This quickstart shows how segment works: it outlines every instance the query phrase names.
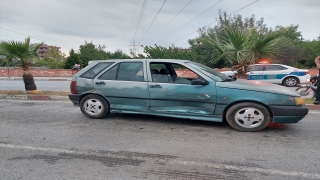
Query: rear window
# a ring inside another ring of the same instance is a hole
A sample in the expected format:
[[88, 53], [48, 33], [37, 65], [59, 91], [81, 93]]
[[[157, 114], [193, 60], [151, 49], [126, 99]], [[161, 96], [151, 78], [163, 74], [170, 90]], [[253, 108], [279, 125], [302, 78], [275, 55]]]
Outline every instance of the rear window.
[[80, 76], [80, 77], [85, 78], [92, 79], [98, 74], [106, 68], [110, 66], [110, 65], [114, 63], [115, 62], [102, 62], [100, 63], [99, 63], [90, 69]]

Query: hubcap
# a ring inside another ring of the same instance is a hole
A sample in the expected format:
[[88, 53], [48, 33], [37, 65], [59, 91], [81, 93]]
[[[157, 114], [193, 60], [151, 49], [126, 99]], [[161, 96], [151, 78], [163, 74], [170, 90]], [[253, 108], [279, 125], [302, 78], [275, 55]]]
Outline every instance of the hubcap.
[[286, 81], [286, 85], [289, 86], [295, 86], [297, 83], [296, 79], [292, 78], [288, 78]]
[[243, 108], [236, 112], [235, 116], [235, 120], [238, 125], [245, 128], [254, 128], [258, 126], [263, 122], [265, 117], [264, 117], [263, 113], [259, 110], [255, 108], [249, 107], [251, 108]]
[[95, 99], [87, 99], [89, 100], [85, 101], [84, 106], [85, 111], [89, 114], [92, 115], [96, 115], [100, 114], [103, 110], [103, 105], [99, 100]]

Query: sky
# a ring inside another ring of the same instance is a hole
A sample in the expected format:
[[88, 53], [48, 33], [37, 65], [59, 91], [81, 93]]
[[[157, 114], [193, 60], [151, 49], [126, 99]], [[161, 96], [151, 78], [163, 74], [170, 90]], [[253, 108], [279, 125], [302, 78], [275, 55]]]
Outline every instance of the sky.
[[85, 41], [106, 46], [106, 51], [113, 52], [120, 49], [129, 55], [130, 49], [136, 49], [136, 53], [142, 53], [143, 49], [141, 46], [153, 46], [156, 44], [165, 47], [170, 47], [173, 43], [174, 47], [189, 48], [188, 40], [198, 36], [197, 30], [203, 26], [214, 27], [216, 24], [219, 10], [227, 12], [229, 14], [238, 14], [245, 18], [255, 15], [256, 20], [263, 18], [267, 27], [274, 28], [278, 25], [282, 26], [299, 25], [298, 29], [302, 34], [303, 38], [307, 40], [313, 40], [320, 36], [320, 0], [0, 0], [0, 41], [7, 40], [11, 40], [24, 41], [25, 37], [30, 37], [32, 43], [38, 43], [43, 42], [46, 44], [61, 47], [61, 52], [68, 54], [72, 47], [75, 51], [79, 51], [79, 46], [85, 44]]

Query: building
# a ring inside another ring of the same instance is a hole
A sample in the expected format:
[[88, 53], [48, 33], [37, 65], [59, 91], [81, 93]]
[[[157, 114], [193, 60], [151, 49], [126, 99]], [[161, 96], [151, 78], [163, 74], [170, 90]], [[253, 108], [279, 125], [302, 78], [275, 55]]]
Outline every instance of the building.
[[48, 46], [47, 44], [43, 44], [38, 50], [37, 53], [38, 51], [38, 56], [41, 58], [45, 57], [49, 50], [49, 49], [53, 48], [58, 50], [60, 54], [60, 48], [62, 47], [52, 46]]

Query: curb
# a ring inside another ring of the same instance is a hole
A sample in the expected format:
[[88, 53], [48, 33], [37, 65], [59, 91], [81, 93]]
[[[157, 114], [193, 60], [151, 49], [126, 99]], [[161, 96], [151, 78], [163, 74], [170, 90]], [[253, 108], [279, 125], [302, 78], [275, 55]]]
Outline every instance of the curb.
[[[62, 78], [64, 79], [58, 78], [43, 78], [39, 79], [41, 78], [37, 79], [39, 78], [34, 78], [34, 81], [70, 81], [73, 79], [71, 78]], [[11, 81], [18, 80], [22, 81], [24, 79], [22, 78], [0, 78], [0, 82], [2, 80], [7, 80]]]
[[25, 100], [69, 100], [69, 97], [67, 96], [60, 96], [44, 95], [12, 95], [4, 94], [0, 94], [0, 99], [8, 99]]
[[320, 105], [308, 104], [305, 105], [307, 106], [309, 110], [320, 110]]

